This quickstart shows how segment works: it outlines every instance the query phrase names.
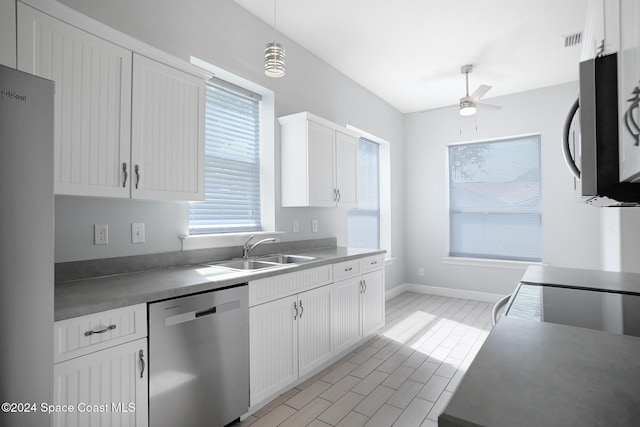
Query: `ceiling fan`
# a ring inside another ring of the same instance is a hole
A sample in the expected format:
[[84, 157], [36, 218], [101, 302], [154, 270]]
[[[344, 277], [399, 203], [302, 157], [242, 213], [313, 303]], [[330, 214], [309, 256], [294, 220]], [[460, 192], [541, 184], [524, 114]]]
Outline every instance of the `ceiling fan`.
[[493, 87], [489, 85], [481, 85], [469, 96], [469, 75], [473, 70], [473, 65], [468, 64], [461, 67], [461, 73], [465, 75], [466, 87], [466, 95], [460, 99], [459, 108], [459, 114], [463, 116], [469, 116], [474, 115], [477, 111], [477, 106], [488, 107], [494, 109], [499, 109], [503, 107], [494, 105], [481, 103], [477, 102]]

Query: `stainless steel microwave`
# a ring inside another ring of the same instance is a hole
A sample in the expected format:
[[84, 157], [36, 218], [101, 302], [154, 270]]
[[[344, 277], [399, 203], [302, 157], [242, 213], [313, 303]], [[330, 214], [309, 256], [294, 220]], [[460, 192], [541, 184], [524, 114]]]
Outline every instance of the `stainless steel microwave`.
[[619, 182], [618, 100], [617, 77], [617, 54], [607, 54], [579, 63], [579, 97], [572, 106], [564, 123], [563, 148], [564, 156], [568, 166], [574, 175], [574, 183], [580, 201], [597, 207], [626, 206], [640, 206], [640, 184]]

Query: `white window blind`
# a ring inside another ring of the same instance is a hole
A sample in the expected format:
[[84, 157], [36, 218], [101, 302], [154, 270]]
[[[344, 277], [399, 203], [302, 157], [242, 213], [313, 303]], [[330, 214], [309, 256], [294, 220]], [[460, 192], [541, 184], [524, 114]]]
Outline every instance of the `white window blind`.
[[358, 151], [358, 192], [359, 208], [348, 210], [348, 227], [347, 242], [349, 247], [378, 249], [380, 245], [380, 189], [379, 144], [360, 137]]
[[540, 136], [449, 146], [450, 218], [450, 256], [531, 261], [541, 261], [541, 237], [542, 231], [540, 161]]
[[205, 151], [205, 201], [190, 203], [189, 212], [189, 234], [218, 233], [261, 230], [260, 197], [260, 139], [259, 106], [260, 96], [226, 82], [214, 78], [207, 82], [206, 88]]

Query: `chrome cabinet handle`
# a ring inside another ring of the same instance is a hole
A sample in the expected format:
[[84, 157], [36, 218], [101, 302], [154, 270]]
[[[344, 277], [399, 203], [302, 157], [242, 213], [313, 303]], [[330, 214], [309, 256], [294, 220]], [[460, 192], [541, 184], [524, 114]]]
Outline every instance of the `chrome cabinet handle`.
[[337, 201], [340, 202], [341, 196], [340, 190], [338, 188], [337, 193]]
[[366, 293], [367, 289], [366, 280], [363, 279], [364, 290], [363, 293]]
[[83, 334], [86, 336], [90, 336], [94, 334], [101, 334], [107, 332], [107, 331], [116, 329], [116, 325], [114, 324], [112, 324], [100, 330], [95, 331], [93, 330], [87, 331]]
[[140, 378], [143, 378], [143, 376], [145, 368], [144, 353], [142, 349], [140, 350], [139, 351], [139, 360], [141, 367]]
[[300, 300], [300, 308], [301, 310], [300, 315], [300, 319], [302, 318], [303, 312], [304, 310], [302, 300]]
[[333, 189], [334, 197], [334, 201], [338, 202], [338, 192], [337, 188], [335, 188]]
[[362, 294], [364, 291], [364, 287], [363, 280], [360, 280], [359, 285], [360, 283], [360, 293]]
[[122, 169], [124, 174], [123, 187], [126, 187], [127, 178], [128, 178], [127, 168], [127, 164], [125, 161], [122, 166]]
[[371, 261], [370, 265], [371, 264], [372, 265], [376, 265], [377, 263], [377, 261]]
[[138, 189], [138, 187], [140, 179], [140, 170], [138, 165], [135, 165], [134, 170], [134, 171], [136, 175], [136, 179], [135, 188]]
[[344, 270], [345, 272], [352, 271], [353, 268], [351, 267], [346, 268]]
[[295, 311], [294, 320], [297, 320], [298, 315], [298, 311], [297, 302], [294, 302], [294, 307]]

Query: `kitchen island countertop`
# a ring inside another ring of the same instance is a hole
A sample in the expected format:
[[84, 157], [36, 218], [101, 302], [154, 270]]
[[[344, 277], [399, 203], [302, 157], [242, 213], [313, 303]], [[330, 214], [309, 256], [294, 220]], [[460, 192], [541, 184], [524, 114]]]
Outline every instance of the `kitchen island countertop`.
[[162, 269], [99, 277], [58, 283], [55, 287], [55, 321], [131, 305], [150, 302], [218, 289], [263, 278], [384, 253], [384, 250], [373, 250], [336, 247], [301, 252], [297, 254], [317, 257], [314, 261], [298, 264], [287, 264], [274, 268], [242, 271], [201, 264], [172, 267]]
[[640, 338], [562, 325], [502, 317], [494, 328], [476, 357], [439, 420], [439, 427], [478, 426], [504, 427], [509, 426], [614, 426], [618, 427], [637, 426], [640, 419]]

